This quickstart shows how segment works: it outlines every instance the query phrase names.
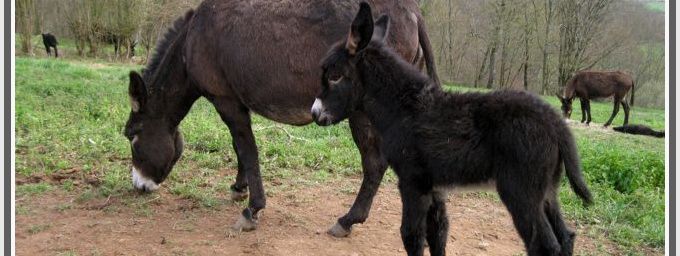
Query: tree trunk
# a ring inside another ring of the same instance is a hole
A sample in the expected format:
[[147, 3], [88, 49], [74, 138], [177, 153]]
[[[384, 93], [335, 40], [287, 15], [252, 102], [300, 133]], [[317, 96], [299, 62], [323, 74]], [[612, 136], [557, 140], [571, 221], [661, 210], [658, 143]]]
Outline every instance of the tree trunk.
[[480, 69], [479, 70], [476, 78], [474, 82], [474, 88], [477, 88], [479, 83], [481, 80], [483, 76], [484, 72], [486, 68], [487, 59], [488, 59], [490, 51], [491, 46], [487, 46], [485, 52], [484, 51], [484, 56], [482, 60]]
[[489, 59], [489, 73], [488, 77], [487, 86], [488, 90], [493, 88], [494, 77], [495, 73], [495, 64], [496, 46], [496, 42], [493, 42], [491, 47]]
[[544, 40], [542, 48], [542, 65], [541, 69], [542, 73], [542, 88], [541, 93], [545, 95], [548, 94], [548, 86], [549, 88], [548, 79], [548, 60], [549, 56], [548, 49], [548, 44], [550, 28], [553, 14], [553, 9], [554, 7], [553, 0], [546, 0], [545, 3], [546, 20], [544, 30]]
[[34, 22], [33, 24], [34, 18], [35, 6], [33, 0], [16, 0], [16, 19], [17, 25], [20, 29], [21, 41], [21, 49], [22, 53], [29, 55], [33, 55], [32, 38], [33, 34]]

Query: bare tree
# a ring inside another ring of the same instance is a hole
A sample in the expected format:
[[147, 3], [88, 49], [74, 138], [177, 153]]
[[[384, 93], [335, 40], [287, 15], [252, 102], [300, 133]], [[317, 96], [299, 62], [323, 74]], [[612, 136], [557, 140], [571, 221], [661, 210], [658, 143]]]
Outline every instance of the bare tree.
[[32, 38], [34, 29], [34, 25], [35, 5], [33, 0], [16, 0], [16, 21], [17, 27], [20, 32], [21, 38], [21, 50], [24, 54], [33, 55], [32, 42]]
[[600, 60], [608, 55], [618, 47], [616, 42], [611, 42], [605, 51], [597, 53], [592, 52], [587, 54], [590, 46], [599, 34], [603, 20], [613, 0], [564, 0], [559, 2], [560, 32], [560, 47], [558, 63], [558, 84], [563, 87], [566, 82], [572, 75], [575, 71], [593, 66]]

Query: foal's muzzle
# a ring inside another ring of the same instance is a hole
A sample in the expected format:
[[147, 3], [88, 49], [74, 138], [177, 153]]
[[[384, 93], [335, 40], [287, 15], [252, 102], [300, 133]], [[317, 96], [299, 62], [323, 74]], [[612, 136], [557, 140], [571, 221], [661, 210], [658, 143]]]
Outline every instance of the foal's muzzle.
[[316, 124], [320, 126], [327, 126], [332, 124], [332, 119], [330, 115], [325, 112], [325, 109], [321, 100], [317, 98], [314, 103], [311, 109], [311, 111], [312, 117]]

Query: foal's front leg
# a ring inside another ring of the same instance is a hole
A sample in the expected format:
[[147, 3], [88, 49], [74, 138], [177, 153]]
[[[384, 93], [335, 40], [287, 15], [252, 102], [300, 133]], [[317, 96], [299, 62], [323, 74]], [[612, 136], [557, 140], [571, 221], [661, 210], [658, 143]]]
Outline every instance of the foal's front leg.
[[[400, 179], [399, 188], [401, 196], [403, 208], [402, 213], [402, 222], [400, 230], [402, 239], [407, 255], [412, 256], [421, 256], [424, 252], [424, 244], [427, 231], [426, 223], [428, 211], [432, 204], [432, 196], [421, 191], [406, 181]], [[430, 246], [435, 246], [439, 247], [439, 243]], [[436, 252], [435, 247], [432, 251]]]
[[432, 191], [432, 203], [427, 214], [427, 232], [426, 236], [430, 251], [430, 256], [445, 255], [445, 248], [448, 235], [449, 223], [446, 210], [446, 205], [447, 191]]
[[363, 172], [363, 178], [361, 186], [354, 203], [347, 214], [338, 219], [338, 221], [332, 228], [328, 230], [328, 234], [337, 237], [345, 237], [350, 234], [352, 225], [359, 223], [363, 223], [368, 217], [372, 203], [384, 174], [387, 168], [387, 163], [379, 148], [380, 142], [380, 137], [375, 131], [366, 115], [362, 112], [355, 112], [349, 119], [350, 126], [355, 143], [360, 150]]

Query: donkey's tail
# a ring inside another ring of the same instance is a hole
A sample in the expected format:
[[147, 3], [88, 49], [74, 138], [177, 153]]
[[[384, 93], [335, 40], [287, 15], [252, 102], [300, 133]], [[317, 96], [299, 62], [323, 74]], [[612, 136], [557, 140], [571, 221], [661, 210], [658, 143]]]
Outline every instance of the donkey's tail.
[[422, 48], [428, 75], [437, 86], [441, 86], [439, 78], [437, 74], [436, 66], [434, 62], [435, 57], [434, 56], [431, 44], [428, 36], [424, 19], [419, 15], [417, 20], [418, 24], [418, 31], [419, 43]]
[[566, 175], [574, 192], [581, 198], [586, 206], [592, 204], [592, 196], [584, 180], [580, 166], [580, 162], [574, 140], [568, 128], [564, 127], [563, 135], [561, 140], [559, 143], [559, 149], [560, 157], [564, 164]]
[[634, 104], [634, 100], [635, 88], [635, 83], [636, 82], [632, 81], [631, 88], [630, 105], [631, 106], [635, 105]]

